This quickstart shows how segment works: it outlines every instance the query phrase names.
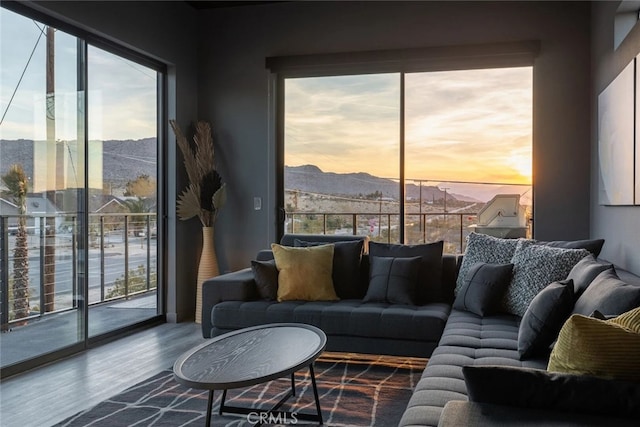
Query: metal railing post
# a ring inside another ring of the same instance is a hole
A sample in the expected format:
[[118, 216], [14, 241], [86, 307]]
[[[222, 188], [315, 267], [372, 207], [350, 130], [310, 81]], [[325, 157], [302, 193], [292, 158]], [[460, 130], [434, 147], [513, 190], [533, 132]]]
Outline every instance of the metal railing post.
[[357, 235], [357, 214], [353, 213], [355, 214], [352, 214], [352, 233], [354, 236]]
[[1, 251], [0, 262], [0, 279], [1, 283], [0, 296], [0, 316], [1, 330], [4, 331], [8, 329], [9, 317], [9, 279], [8, 256], [8, 217], [0, 217], [0, 247]]
[[45, 260], [45, 217], [40, 217], [39, 226], [39, 255], [39, 263], [40, 267], [39, 274], [39, 317], [44, 313], [45, 301], [45, 291], [44, 287], [45, 279], [45, 271], [46, 267]]
[[125, 265], [124, 278], [124, 285], [125, 299], [128, 298], [129, 278], [129, 234], [128, 230], [129, 220], [129, 216], [125, 214], [125, 219], [124, 230], [125, 234], [124, 243], [124, 261]]
[[146, 288], [148, 292], [150, 290], [151, 268], [150, 245], [150, 214], [146, 214], [146, 241], [147, 245], [146, 256], [146, 261], [147, 265], [146, 272]]
[[104, 235], [104, 216], [100, 215], [99, 219], [100, 229], [100, 300], [101, 302], [105, 300], [105, 258]]

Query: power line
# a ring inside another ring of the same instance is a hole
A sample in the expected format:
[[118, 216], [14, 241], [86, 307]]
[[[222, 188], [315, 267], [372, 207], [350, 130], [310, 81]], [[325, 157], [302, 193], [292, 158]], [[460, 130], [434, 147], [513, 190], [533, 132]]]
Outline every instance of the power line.
[[10, 107], [24, 76], [32, 58], [43, 34], [42, 29], [33, 49], [25, 66], [18, 82], [15, 88], [6, 108], [0, 120], [0, 125], [2, 124]]

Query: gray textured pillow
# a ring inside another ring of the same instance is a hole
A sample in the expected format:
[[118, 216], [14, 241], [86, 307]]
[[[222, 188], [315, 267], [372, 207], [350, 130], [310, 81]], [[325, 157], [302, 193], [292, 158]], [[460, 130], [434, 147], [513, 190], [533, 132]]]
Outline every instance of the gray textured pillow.
[[572, 312], [574, 304], [573, 280], [568, 279], [564, 281], [551, 283], [536, 295], [527, 309], [520, 323], [518, 338], [518, 350], [521, 360], [535, 356], [548, 356], [551, 344], [556, 340], [561, 328]]
[[465, 281], [454, 302], [453, 307], [457, 309], [464, 310], [483, 316], [494, 314], [500, 308], [500, 302], [505, 291], [511, 280], [513, 264], [497, 264], [477, 263], [468, 270]]
[[386, 302], [396, 304], [403, 304], [414, 305], [416, 301], [418, 278], [421, 262], [421, 257], [404, 258], [382, 257], [372, 256], [370, 259], [370, 276], [369, 287], [364, 298], [364, 302]]
[[617, 275], [614, 268], [610, 268], [600, 273], [577, 300], [574, 307], [573, 313], [588, 316], [592, 314], [596, 310], [606, 316], [619, 315], [636, 307], [640, 306], [640, 286], [636, 286], [630, 285], [622, 281]]
[[505, 311], [516, 315], [523, 316], [534, 297], [543, 289], [552, 282], [566, 279], [569, 273], [580, 260], [590, 253], [584, 249], [565, 249], [533, 244], [519, 244], [511, 261], [514, 265], [512, 280], [506, 292], [503, 302]]
[[506, 264], [510, 263], [518, 244], [522, 239], [504, 239], [473, 232], [467, 237], [467, 245], [457, 278], [455, 294], [457, 295], [464, 284], [466, 276], [470, 268], [475, 264], [480, 262], [492, 264]]
[[593, 255], [589, 255], [578, 262], [571, 271], [567, 277], [567, 279], [572, 279], [574, 284], [574, 297], [575, 299], [579, 298], [582, 294], [598, 275], [603, 271], [613, 268], [613, 265], [609, 263], [604, 263], [596, 260], [596, 259]]

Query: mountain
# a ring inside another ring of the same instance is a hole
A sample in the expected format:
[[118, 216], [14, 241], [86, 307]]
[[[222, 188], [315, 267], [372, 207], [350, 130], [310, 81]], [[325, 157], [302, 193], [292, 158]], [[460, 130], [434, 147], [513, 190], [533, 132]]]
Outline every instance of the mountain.
[[[339, 174], [331, 172], [324, 172], [315, 165], [304, 165], [302, 166], [285, 166], [285, 181], [289, 190], [297, 190], [306, 192], [338, 195], [352, 197], [365, 196], [380, 192], [383, 198], [398, 200], [399, 194], [397, 181], [389, 179], [377, 177], [364, 172]], [[419, 186], [414, 184], [409, 184], [406, 188], [406, 197], [410, 199], [419, 200], [421, 191], [423, 201], [440, 200], [446, 196], [444, 191], [435, 186], [422, 185], [422, 192]], [[456, 201], [457, 197], [447, 192], [447, 200]]]
[[[114, 188], [124, 188], [127, 182], [136, 178], [141, 175], [147, 175], [155, 179], [157, 175], [156, 166], [157, 151], [155, 138], [146, 138], [139, 140], [106, 140], [102, 144], [103, 177], [105, 182], [111, 183]], [[34, 142], [30, 140], [4, 140], [0, 141], [0, 176], [6, 174], [13, 163], [21, 163], [28, 177], [33, 177], [34, 169], [33, 159], [34, 155]], [[75, 151], [74, 146], [66, 146], [65, 154]], [[91, 147], [97, 141], [90, 141]]]

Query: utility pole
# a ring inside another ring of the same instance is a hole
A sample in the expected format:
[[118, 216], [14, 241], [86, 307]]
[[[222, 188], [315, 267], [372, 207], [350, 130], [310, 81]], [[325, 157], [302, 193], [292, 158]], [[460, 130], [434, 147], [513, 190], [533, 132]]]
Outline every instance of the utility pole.
[[[46, 198], [55, 205], [57, 198], [56, 194], [64, 171], [60, 162], [62, 159], [58, 158], [58, 150], [56, 144], [55, 99], [55, 29], [47, 25], [46, 34], [46, 127], [48, 153], [55, 152], [55, 182], [48, 182], [45, 192], [53, 191], [53, 197]], [[54, 310], [55, 285], [55, 217], [52, 212], [45, 211], [44, 243], [44, 256], [42, 274], [44, 297], [40, 299], [44, 307], [40, 307], [40, 312], [50, 312]], [[54, 186], [53, 190], [48, 186]]]

